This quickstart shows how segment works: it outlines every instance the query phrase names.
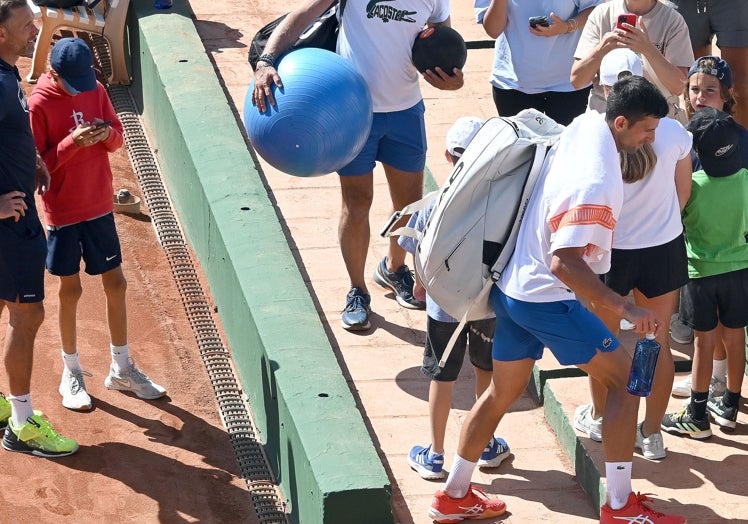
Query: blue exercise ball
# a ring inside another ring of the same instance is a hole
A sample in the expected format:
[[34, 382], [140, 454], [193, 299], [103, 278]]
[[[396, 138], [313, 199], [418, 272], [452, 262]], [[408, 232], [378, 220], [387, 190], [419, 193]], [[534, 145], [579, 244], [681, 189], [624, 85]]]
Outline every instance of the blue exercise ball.
[[300, 177], [312, 177], [334, 172], [351, 162], [361, 151], [369, 134], [373, 117], [373, 108], [370, 94], [364, 79], [347, 60], [332, 52], [314, 48], [304, 48], [289, 52], [278, 60], [277, 69], [284, 87], [271, 86], [277, 106], [268, 106], [265, 112], [261, 112], [252, 103], [253, 80], [245, 99], [244, 110], [244, 123], [252, 145], [259, 155], [271, 165], [283, 172]]

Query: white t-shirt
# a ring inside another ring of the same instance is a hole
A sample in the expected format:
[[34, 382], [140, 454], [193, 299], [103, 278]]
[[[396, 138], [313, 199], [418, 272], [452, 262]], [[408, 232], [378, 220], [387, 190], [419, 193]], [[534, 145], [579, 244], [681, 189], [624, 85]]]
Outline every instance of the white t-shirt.
[[[531, 34], [528, 19], [533, 16], [549, 16], [551, 12], [563, 20], [575, 17], [582, 11], [601, 3], [605, 0], [545, 0], [541, 2], [524, 0], [509, 0], [507, 6], [507, 24], [504, 31], [496, 40], [493, 66], [490, 78], [491, 85], [500, 89], [514, 89], [529, 94], [551, 91], [562, 92], [576, 91], [570, 80], [570, 73], [574, 60], [574, 54], [581, 32], [566, 33], [551, 37], [542, 37]], [[478, 23], [482, 23], [485, 12], [490, 4], [490, 0], [475, 0], [474, 7]]]
[[623, 188], [618, 151], [611, 131], [601, 113], [589, 112], [576, 118], [562, 134], [559, 142], [547, 156], [541, 175], [520, 228], [515, 251], [497, 284], [504, 293], [513, 298], [529, 302], [547, 302], [576, 299], [574, 293], [550, 271], [550, 264], [553, 252], [561, 248], [587, 247], [583, 258], [595, 273], [602, 274], [609, 270], [614, 227], [622, 206]]
[[[689, 68], [694, 60], [688, 28], [682, 16], [674, 9], [658, 1], [653, 9], [642, 18], [651, 42], [664, 56], [666, 60], [677, 67]], [[615, 29], [618, 15], [628, 12], [624, 0], [611, 0], [598, 6], [592, 11], [582, 32], [574, 57], [581, 60], [589, 56], [607, 33]], [[667, 99], [671, 107], [670, 116], [674, 117], [677, 113], [678, 95], [671, 94], [658, 79], [647, 59], [642, 56], [643, 76], [655, 84]], [[602, 88], [595, 77], [589, 101], [589, 108], [605, 113], [606, 104]], [[637, 27], [641, 22], [637, 21]]]
[[349, 60], [366, 81], [372, 97], [374, 112], [393, 112], [407, 109], [417, 104], [422, 98], [419, 86], [419, 74], [411, 60], [411, 50], [417, 36], [428, 22], [437, 23], [445, 21], [450, 15], [450, 0], [403, 0], [372, 2], [361, 0], [348, 0], [345, 7], [337, 47], [337, 53]]
[[652, 145], [657, 158], [657, 162], [652, 172], [636, 183], [623, 183], [624, 198], [622, 209], [615, 228], [613, 247], [619, 249], [637, 249], [662, 245], [673, 240], [683, 231], [681, 216], [675, 183], [675, 168], [678, 161], [690, 157], [692, 137], [679, 122], [670, 118], [662, 118], [656, 130], [655, 140]]

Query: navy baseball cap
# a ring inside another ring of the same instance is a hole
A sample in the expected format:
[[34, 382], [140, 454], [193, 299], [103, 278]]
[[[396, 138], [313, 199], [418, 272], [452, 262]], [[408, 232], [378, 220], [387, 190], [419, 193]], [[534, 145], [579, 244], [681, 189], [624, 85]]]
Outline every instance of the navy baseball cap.
[[697, 153], [702, 166], [707, 175], [711, 177], [724, 177], [732, 175], [740, 170], [743, 166], [740, 148], [739, 130], [736, 123], [732, 117], [726, 113], [710, 107], [705, 107], [695, 113], [687, 128], [693, 135], [693, 146]]
[[96, 75], [93, 66], [93, 56], [89, 47], [82, 39], [66, 37], [59, 40], [53, 46], [50, 59], [50, 66], [59, 76], [65, 88], [69, 93], [74, 95], [83, 92], [97, 89]]
[[[720, 57], [710, 55], [701, 57], [696, 60], [691, 67], [688, 73], [688, 78], [697, 73], [704, 73], [715, 77], [728, 88], [733, 87], [733, 78], [731, 69], [728, 63]], [[713, 66], [708, 62], [713, 62], [714, 66]]]

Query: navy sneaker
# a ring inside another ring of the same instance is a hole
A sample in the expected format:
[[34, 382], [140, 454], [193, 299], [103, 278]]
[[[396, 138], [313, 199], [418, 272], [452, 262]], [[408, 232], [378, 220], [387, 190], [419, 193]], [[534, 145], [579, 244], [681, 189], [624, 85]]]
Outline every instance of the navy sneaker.
[[359, 287], [353, 287], [347, 295], [345, 308], [342, 312], [342, 327], [347, 330], [352, 331], [360, 331], [370, 329], [370, 324], [369, 319], [371, 298], [369, 294], [364, 293]]
[[690, 412], [689, 405], [675, 413], [665, 414], [661, 423], [661, 429], [674, 434], [686, 435], [696, 439], [703, 439], [711, 437], [712, 433], [709, 421], [706, 416], [702, 419], [696, 419]]
[[403, 265], [394, 272], [388, 272], [386, 265], [386, 256], [380, 263], [374, 273], [373, 278], [378, 285], [393, 291], [396, 301], [402, 306], [409, 309], [425, 309], [426, 303], [417, 299], [413, 296], [413, 290], [415, 282], [413, 274], [407, 265]]
[[714, 422], [724, 429], [735, 429], [737, 424], [737, 418], [738, 410], [737, 406], [733, 406], [729, 407], [724, 404], [724, 396], [718, 397], [709, 397], [707, 405], [707, 412], [711, 415], [714, 420]]
[[411, 450], [407, 458], [409, 465], [424, 479], [430, 480], [443, 478], [445, 475], [443, 468], [444, 458], [442, 454], [432, 454], [430, 444], [428, 447], [414, 446]]
[[477, 463], [477, 467], [493, 468], [498, 467], [510, 454], [510, 448], [504, 439], [494, 437], [487, 445]]

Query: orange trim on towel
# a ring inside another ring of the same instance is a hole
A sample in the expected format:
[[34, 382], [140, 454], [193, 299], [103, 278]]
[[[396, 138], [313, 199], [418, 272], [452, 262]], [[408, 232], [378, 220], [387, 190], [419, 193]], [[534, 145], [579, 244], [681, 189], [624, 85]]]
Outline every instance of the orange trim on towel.
[[583, 204], [551, 218], [549, 224], [552, 232], [555, 232], [562, 227], [572, 225], [600, 225], [613, 231], [616, 221], [611, 208], [608, 206], [587, 204]]

